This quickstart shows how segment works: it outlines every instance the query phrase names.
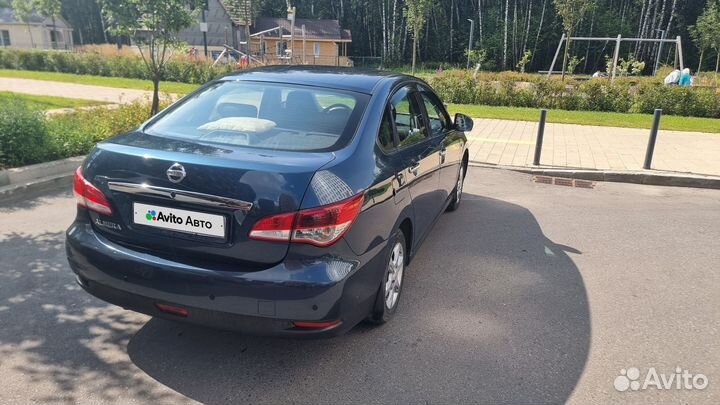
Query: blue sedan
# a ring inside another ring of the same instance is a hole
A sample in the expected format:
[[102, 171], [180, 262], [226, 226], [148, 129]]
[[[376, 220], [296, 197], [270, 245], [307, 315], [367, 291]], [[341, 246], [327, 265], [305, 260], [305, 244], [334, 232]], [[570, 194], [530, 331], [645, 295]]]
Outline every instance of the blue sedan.
[[279, 336], [330, 336], [346, 332], [362, 320], [383, 324], [397, 312], [407, 267], [441, 214], [459, 208], [468, 160], [466, 132], [472, 128], [472, 119], [459, 113], [451, 120], [441, 100], [425, 82], [405, 75], [351, 70], [284, 66], [232, 74], [206, 84], [134, 130], [98, 144], [75, 174], [74, 184], [78, 214], [67, 232], [66, 255], [79, 283], [87, 292], [108, 302], [149, 315], [249, 333]]

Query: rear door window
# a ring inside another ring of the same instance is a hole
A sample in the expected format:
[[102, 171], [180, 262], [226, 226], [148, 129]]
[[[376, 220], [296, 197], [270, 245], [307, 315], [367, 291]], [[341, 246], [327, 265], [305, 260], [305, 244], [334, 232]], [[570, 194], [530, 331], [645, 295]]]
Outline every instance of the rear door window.
[[367, 103], [368, 95], [332, 89], [271, 83], [232, 81], [225, 81], [216, 83], [180, 103], [145, 129], [147, 133], [154, 135], [264, 149], [310, 151], [328, 151], [335, 150], [345, 145], [353, 135]]
[[395, 140], [392, 117], [390, 108], [386, 108], [385, 112], [383, 115], [378, 135], [378, 143], [383, 150], [387, 152], [392, 151], [396, 147]]

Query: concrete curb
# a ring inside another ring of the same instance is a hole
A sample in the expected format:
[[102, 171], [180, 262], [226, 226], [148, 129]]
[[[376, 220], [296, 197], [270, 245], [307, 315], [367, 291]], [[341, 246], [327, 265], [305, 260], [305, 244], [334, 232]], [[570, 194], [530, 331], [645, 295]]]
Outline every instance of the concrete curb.
[[651, 185], [685, 187], [716, 189], [720, 189], [720, 177], [683, 173], [656, 171], [624, 171], [604, 170], [572, 169], [552, 167], [527, 167], [496, 165], [477, 162], [470, 162], [470, 166], [489, 168], [509, 170], [530, 174], [605, 182], [616, 182]]
[[81, 165], [85, 157], [80, 156], [49, 162], [10, 169], [0, 170], [0, 201], [19, 198], [28, 193], [33, 193], [71, 184], [76, 168]]
[[74, 172], [69, 173], [45, 177], [22, 184], [0, 187], [0, 203], [13, 200], [21, 199], [28, 196], [62, 187], [70, 187], [72, 184], [74, 176]]

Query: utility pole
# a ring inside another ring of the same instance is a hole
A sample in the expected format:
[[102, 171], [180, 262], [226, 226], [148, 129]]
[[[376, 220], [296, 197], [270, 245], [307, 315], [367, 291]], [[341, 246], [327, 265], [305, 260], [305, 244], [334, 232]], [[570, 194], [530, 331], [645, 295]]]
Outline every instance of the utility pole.
[[466, 69], [469, 69], [470, 63], [470, 53], [473, 47], [473, 43], [474, 25], [474, 20], [470, 19], [466, 20], [470, 22], [470, 34], [468, 47], [467, 58], [467, 64]]
[[301, 26], [302, 32], [302, 45], [303, 49], [302, 52], [302, 60], [303, 64], [306, 64], [306, 28], [304, 24]]
[[[288, 9], [288, 18], [291, 23], [290, 34], [291, 38], [290, 43], [290, 55], [289, 64], [293, 64], [294, 50], [294, 45], [295, 23], [295, 19], [296, 7], [293, 6]], [[288, 0], [288, 5], [290, 4]]]
[[228, 32], [229, 28], [230, 27], [226, 26], [224, 27], [225, 39], [225, 43], [224, 41], [225, 48], [225, 52], [226, 60], [229, 64], [230, 60], [230, 52], [228, 52], [227, 46], [229, 45], [228, 36]]
[[202, 22], [200, 26], [203, 36], [204, 54], [207, 59], [208, 53], [207, 36], [208, 26], [206, 20], [206, 12], [209, 8], [209, 0], [204, 0], [202, 6], [201, 14], [202, 18]]

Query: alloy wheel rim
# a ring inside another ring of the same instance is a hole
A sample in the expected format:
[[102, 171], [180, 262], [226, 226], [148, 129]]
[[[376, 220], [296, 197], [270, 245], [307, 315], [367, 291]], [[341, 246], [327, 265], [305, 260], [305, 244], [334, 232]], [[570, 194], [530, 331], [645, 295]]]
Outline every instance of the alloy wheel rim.
[[401, 243], [397, 242], [393, 248], [388, 265], [388, 273], [385, 285], [385, 304], [388, 309], [392, 309], [397, 303], [400, 294], [400, 290], [404, 271], [404, 251]]

